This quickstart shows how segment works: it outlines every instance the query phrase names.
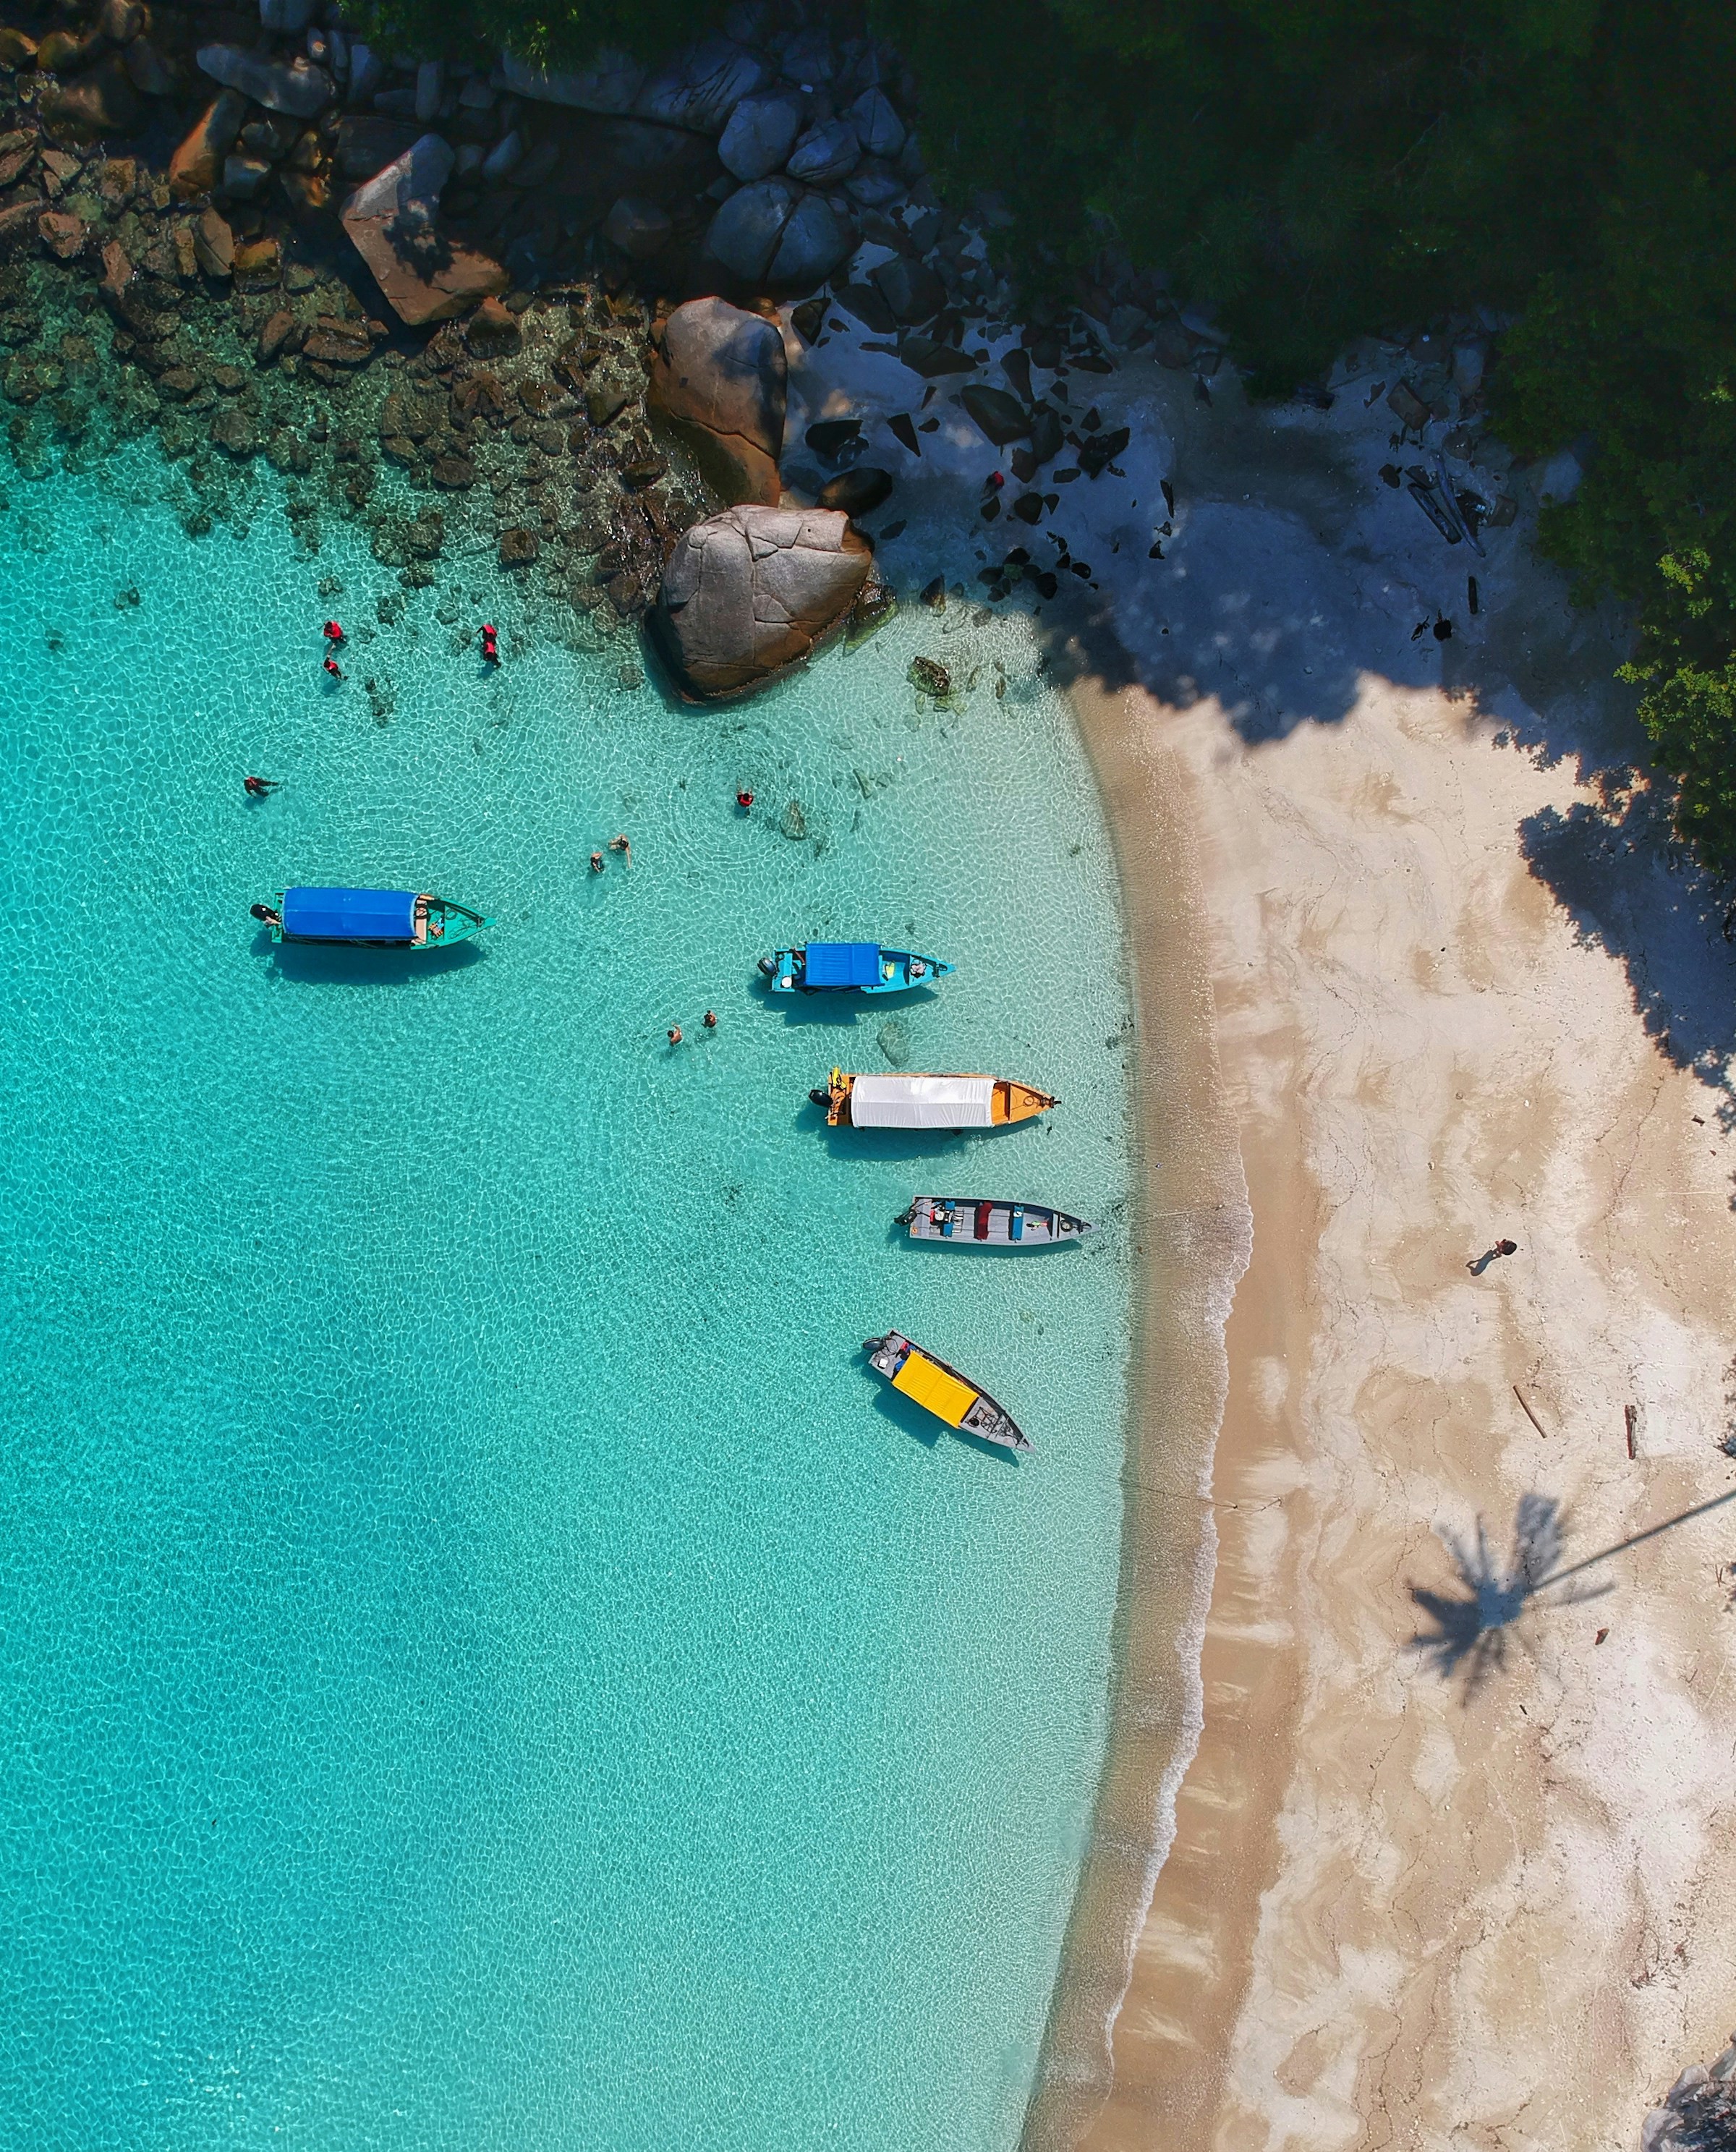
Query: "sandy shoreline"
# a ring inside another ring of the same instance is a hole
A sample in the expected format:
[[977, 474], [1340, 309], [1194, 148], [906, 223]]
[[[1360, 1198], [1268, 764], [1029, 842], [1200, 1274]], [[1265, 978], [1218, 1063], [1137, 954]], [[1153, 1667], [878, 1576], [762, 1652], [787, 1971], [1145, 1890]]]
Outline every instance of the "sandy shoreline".
[[[1154, 1690], [1140, 1653], [1140, 1500], [1175, 1501], [1160, 1465], [1163, 1354], [1149, 1314], [1124, 1584], [1126, 1675], [1027, 2148], [1625, 2145], [1682, 2063], [1722, 2045], [1736, 2008], [1720, 1937], [1736, 1901], [1728, 1708], [1736, 1692], [1736, 1622], [1720, 1566], [1736, 1549], [1736, 1510], [1686, 1515], [1730, 1490], [1732, 1187], [1735, 966], [1708, 895], [1609, 773], [1634, 752], [1601, 625], [1576, 617], [1513, 536], [1479, 567], [1484, 610], [1464, 614], [1463, 569], [1370, 495], [1360, 464], [1386, 445], [1165, 401], [1150, 419], [1174, 430], [1177, 489], [1192, 509], [1171, 578], [1115, 591], [1114, 626], [1151, 694], [1118, 680], [1106, 616], [1074, 637], [1077, 709], [1117, 835], [1145, 1038], [1167, 1043], [1179, 1002], [1152, 1013], [1150, 981], [1211, 1008], [1195, 1095], [1220, 1092], [1236, 1124], [1254, 1216], [1253, 1257], [1227, 1327], [1229, 1392], [1211, 1490], [1219, 1545], [1202, 1663], [1206, 1725], [1176, 1804], [1176, 1835], [1134, 1936], [1141, 1851], [1162, 1842], [1165, 1789], [1140, 1762]], [[1162, 1151], [1177, 1070], [1141, 1074], [1149, 1149]], [[1454, 641], [1418, 653], [1408, 630], [1436, 607], [1456, 617]], [[1474, 1276], [1466, 1264], [1505, 1232], [1520, 1252]], [[1148, 1221], [1188, 1207], [1148, 1170]]]

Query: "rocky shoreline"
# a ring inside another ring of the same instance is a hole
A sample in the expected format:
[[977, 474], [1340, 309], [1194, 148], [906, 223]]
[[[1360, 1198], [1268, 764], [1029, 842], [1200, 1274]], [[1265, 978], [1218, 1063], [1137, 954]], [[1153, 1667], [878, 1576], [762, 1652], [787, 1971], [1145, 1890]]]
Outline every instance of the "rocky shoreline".
[[[633, 630], [660, 597], [666, 567], [693, 527], [732, 510], [807, 510], [808, 576], [794, 634], [761, 635], [764, 576], [743, 584], [736, 641], [764, 645], [764, 662], [726, 662], [727, 690], [685, 675], [688, 693], [740, 693], [804, 657], [844, 619], [814, 612], [822, 582], [865, 625], [886, 602], [876, 578], [831, 571], [872, 549], [856, 522], [892, 490], [849, 431], [807, 444], [835, 473], [808, 498], [782, 490], [781, 305], [809, 344], [849, 323], [889, 340], [928, 403], [943, 385], [1007, 458], [1022, 491], [1008, 505], [1033, 525], [1045, 511], [1038, 474], [1073, 449], [1075, 475], [1104, 469], [1125, 441], [1072, 417], [1063, 387], [1039, 392], [1030, 367], [1109, 371], [1112, 334], [1209, 374], [1219, 343], [1145, 292], [1160, 317], [1099, 290], [1100, 316], [1042, 315], [991, 386], [969, 335], [1012, 299], [987, 258], [986, 221], [942, 207], [923, 180], [911, 81], [851, 13], [738, 8], [729, 30], [652, 71], [607, 53], [587, 72], [544, 74], [507, 53], [470, 66], [373, 50], [324, 0], [259, 0], [259, 8], [62, 0], [51, 10], [0, 10], [0, 373], [8, 445], [24, 473], [93, 463], [119, 443], [150, 434], [186, 475], [190, 534], [246, 516], [258, 459], [292, 480], [287, 510], [297, 546], [311, 556], [330, 516], [365, 525], [375, 557], [416, 586], [447, 549], [485, 545], [592, 635]], [[728, 348], [758, 324], [764, 386], [745, 434]], [[858, 283], [848, 269], [865, 240], [886, 256]], [[704, 300], [727, 317], [724, 333], [693, 338]], [[992, 597], [1019, 581], [1016, 546]], [[682, 637], [654, 638], [679, 667]]]

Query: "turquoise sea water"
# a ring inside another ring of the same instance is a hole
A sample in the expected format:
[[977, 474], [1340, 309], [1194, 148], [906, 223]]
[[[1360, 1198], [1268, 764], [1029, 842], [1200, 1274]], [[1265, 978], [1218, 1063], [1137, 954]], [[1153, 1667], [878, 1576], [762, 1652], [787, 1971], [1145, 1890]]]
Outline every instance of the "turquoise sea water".
[[[343, 529], [297, 561], [266, 485], [251, 536], [185, 537], [145, 454], [90, 475], [6, 484], [0, 604], [11, 672], [0, 741], [0, 1223], [7, 1344], [0, 1391], [0, 2144], [99, 2151], [277, 2146], [318, 2152], [744, 2152], [1010, 2146], [1033, 2074], [1105, 1728], [1128, 1336], [1124, 982], [1108, 844], [1074, 742], [1015, 626], [915, 614], [750, 705], [696, 715], [552, 638], [487, 559], [445, 566], [390, 627], [374, 617], [398, 583]], [[889, 1062], [1026, 1076], [1063, 1096], [1046, 1127], [972, 1140], [829, 1136], [805, 1097], [829, 1067]], [[256, 940], [247, 902], [297, 879], [432, 887], [498, 916], [470, 961], [279, 952]], [[782, 936], [905, 935], [959, 963], [942, 996], [892, 1012], [778, 1011], [754, 991], [753, 959]], [[1111, 1224], [1096, 1246], [1022, 1260], [909, 1246], [890, 1225], [912, 1192], [978, 1190], [1063, 1200]], [[937, 1432], [864, 1371], [859, 1341], [896, 1323], [982, 1378], [1033, 1436], [1020, 1463]], [[921, 712], [902, 673], [918, 647], [982, 677], [962, 713]], [[320, 675], [318, 623], [334, 610], [353, 633], [343, 688]], [[469, 634], [495, 618], [509, 662], [485, 679]], [[633, 860], [591, 876], [587, 855], [622, 830]], [[285, 781], [267, 804], [243, 799], [246, 771]]]

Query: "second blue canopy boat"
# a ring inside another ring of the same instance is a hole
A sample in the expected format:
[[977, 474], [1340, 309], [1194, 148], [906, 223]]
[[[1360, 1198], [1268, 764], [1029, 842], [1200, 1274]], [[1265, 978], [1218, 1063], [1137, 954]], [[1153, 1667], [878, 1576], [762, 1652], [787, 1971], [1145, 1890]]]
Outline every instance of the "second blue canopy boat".
[[439, 947], [463, 940], [494, 922], [471, 909], [432, 894], [327, 887], [296, 887], [278, 893], [272, 902], [252, 905], [252, 916], [267, 926], [275, 942], [414, 949]]
[[926, 986], [951, 973], [955, 967], [935, 957], [864, 942], [815, 942], [779, 951], [759, 960], [759, 968], [774, 993], [857, 992], [886, 994]]

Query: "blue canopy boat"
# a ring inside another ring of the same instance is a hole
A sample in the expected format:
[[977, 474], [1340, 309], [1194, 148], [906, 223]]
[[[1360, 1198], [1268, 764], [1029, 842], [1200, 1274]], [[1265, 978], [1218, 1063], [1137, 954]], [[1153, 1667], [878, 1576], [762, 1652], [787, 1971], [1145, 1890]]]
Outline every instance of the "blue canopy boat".
[[774, 993], [831, 992], [896, 992], [930, 983], [952, 972], [954, 966], [936, 958], [864, 942], [815, 942], [779, 951], [759, 960], [759, 968]]
[[277, 894], [274, 902], [253, 904], [251, 915], [268, 926], [274, 942], [414, 949], [439, 947], [460, 941], [493, 924], [492, 920], [449, 900], [426, 893], [325, 887], [297, 887]]

